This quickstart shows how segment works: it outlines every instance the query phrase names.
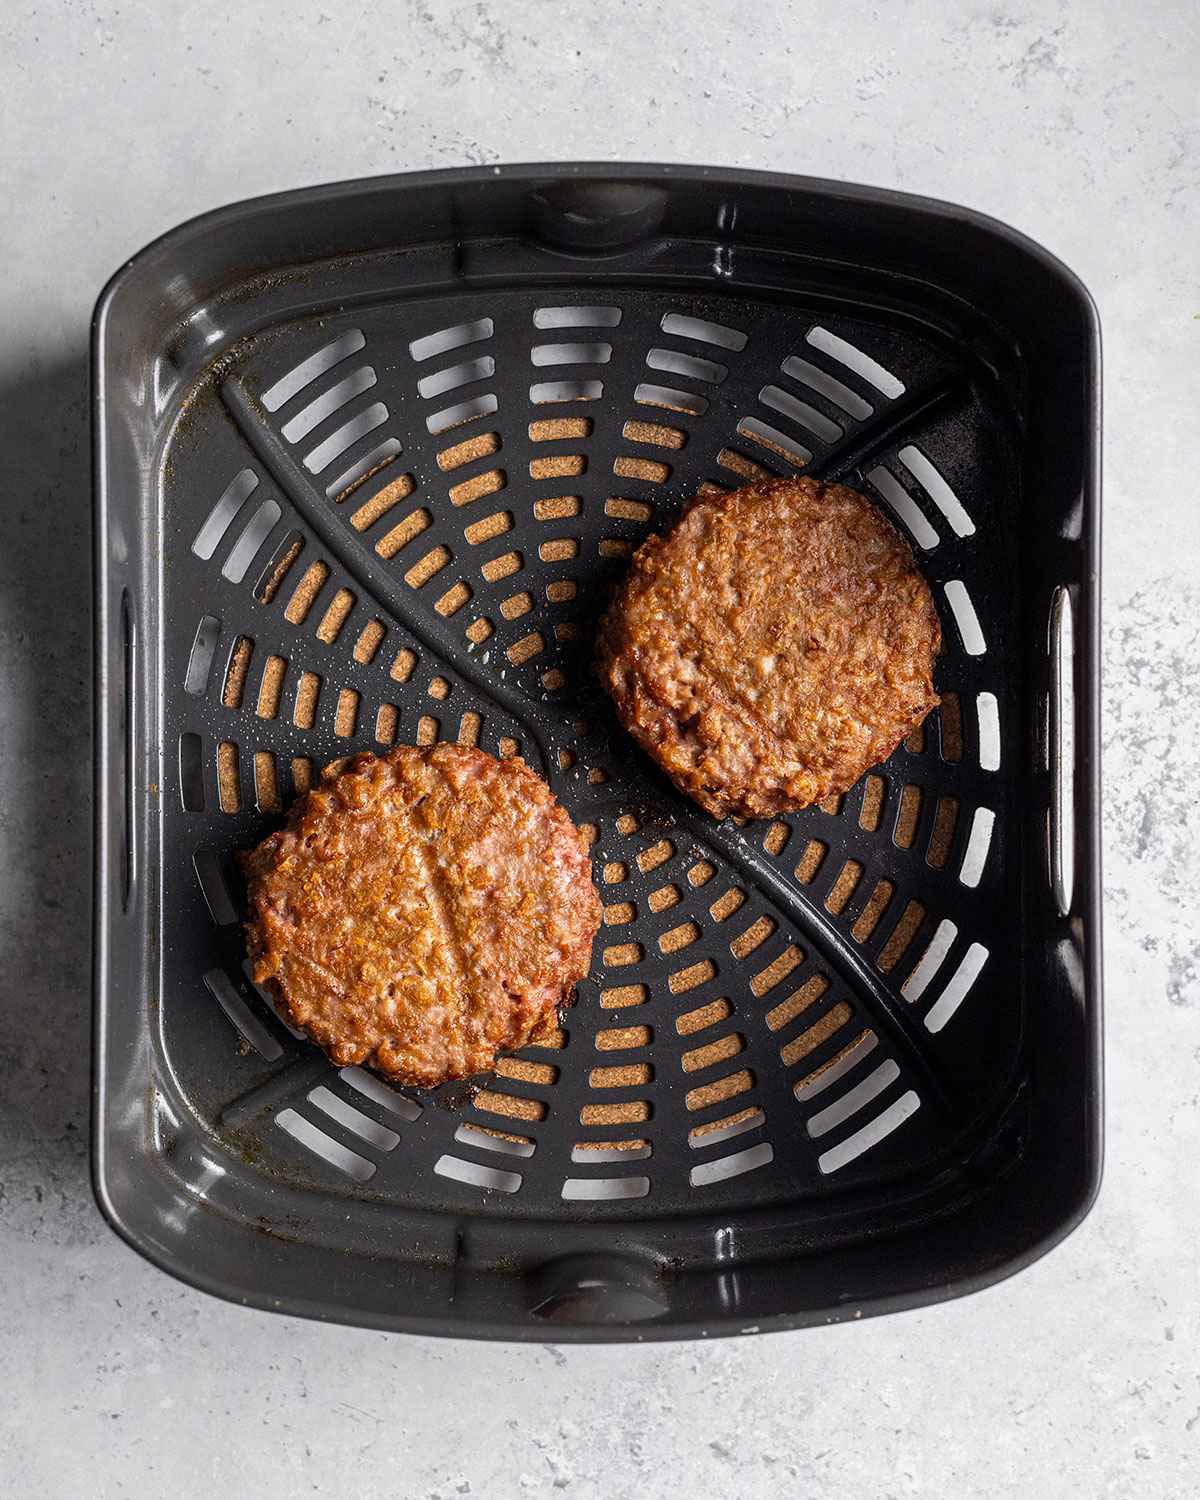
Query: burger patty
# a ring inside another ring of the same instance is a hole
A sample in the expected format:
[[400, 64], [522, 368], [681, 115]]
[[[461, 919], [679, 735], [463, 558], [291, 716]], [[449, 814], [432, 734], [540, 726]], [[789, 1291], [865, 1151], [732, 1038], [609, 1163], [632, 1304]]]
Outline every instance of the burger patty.
[[522, 1047], [586, 973], [602, 911], [581, 837], [545, 782], [518, 759], [500, 761], [477, 749], [440, 743], [430, 747], [399, 746], [381, 757], [365, 753], [326, 771], [317, 787], [293, 806], [286, 825], [242, 857], [249, 897], [248, 947], [256, 981], [268, 986], [291, 1018], [340, 1065], [366, 1064], [398, 1083], [427, 1087], [489, 1069], [500, 1051]]
[[937, 611], [908, 546], [877, 507], [862, 495], [844, 486], [797, 478], [755, 485], [694, 502], [668, 536], [647, 538], [600, 626], [597, 669], [626, 730], [684, 792], [718, 819], [732, 813], [752, 818], [796, 810], [851, 787], [867, 768], [885, 759], [938, 702], [931, 671], [941, 638]]

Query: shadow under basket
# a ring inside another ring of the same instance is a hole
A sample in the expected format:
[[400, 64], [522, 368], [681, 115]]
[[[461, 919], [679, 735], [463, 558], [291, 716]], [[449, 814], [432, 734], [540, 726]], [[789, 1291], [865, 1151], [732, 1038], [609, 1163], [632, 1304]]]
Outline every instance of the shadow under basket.
[[[246, 1304], [385, 1329], [553, 1341], [711, 1336], [819, 1324], [943, 1299], [989, 1284], [1034, 1259], [1080, 1220], [1097, 1190], [1101, 1159], [1100, 950], [1097, 796], [1098, 326], [1087, 292], [1051, 255], [999, 223], [943, 203], [808, 179], [697, 168], [554, 165], [418, 174], [305, 190], [221, 209], [170, 232], [123, 267], [95, 314], [97, 831], [94, 1181], [101, 1208], [129, 1243], [184, 1281]], [[329, 1063], [280, 1019], [246, 974], [234, 853], [260, 840], [323, 765], [355, 751], [441, 738], [526, 757], [586, 832], [606, 912], [591, 971], [556, 1034], [499, 1063], [493, 1076], [421, 1095]], [[944, 622], [939, 711], [846, 796], [777, 821], [718, 824], [675, 793], [618, 729], [589, 666], [597, 617], [635, 547], [700, 491], [798, 471], [847, 482], [873, 496], [911, 540]]]

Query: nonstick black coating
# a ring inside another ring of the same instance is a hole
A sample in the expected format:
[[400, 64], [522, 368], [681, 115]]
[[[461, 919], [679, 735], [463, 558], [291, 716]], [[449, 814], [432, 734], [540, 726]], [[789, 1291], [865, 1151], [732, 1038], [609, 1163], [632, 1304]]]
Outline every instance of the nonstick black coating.
[[[1065, 1232], [1090, 1202], [1099, 1170], [1099, 976], [1095, 803], [1096, 326], [1085, 292], [1044, 251], [961, 209], [803, 180], [683, 169], [517, 168], [351, 184], [237, 206], [183, 227], [145, 252], [108, 288], [97, 315], [98, 810], [96, 1183], [102, 1207], [137, 1247], [196, 1284], [263, 1305], [379, 1326], [509, 1337], [641, 1338], [790, 1326], [946, 1296], [1003, 1275]], [[475, 1085], [409, 1095], [333, 1067], [280, 1023], [244, 975], [234, 852], [259, 840], [313, 769], [356, 750], [441, 737], [526, 756], [590, 835], [607, 921], [557, 1047], [530, 1048]], [[771, 822], [719, 825], [673, 791], [620, 731], [589, 670], [596, 618], [632, 549], [702, 487], [803, 470], [864, 488], [911, 537], [943, 619], [942, 710], [840, 803]], [[1050, 620], [1073, 610], [1076, 749], [1072, 890], [1050, 880], [1051, 798], [1063, 710], [1052, 694]]]

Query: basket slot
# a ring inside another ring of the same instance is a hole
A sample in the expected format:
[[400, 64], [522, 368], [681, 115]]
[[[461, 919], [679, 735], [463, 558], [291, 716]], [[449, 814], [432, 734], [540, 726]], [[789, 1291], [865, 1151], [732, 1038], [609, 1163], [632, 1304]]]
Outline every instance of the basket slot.
[[810, 329], [805, 338], [810, 345], [838, 361], [873, 386], [888, 399], [893, 400], [904, 394], [905, 384], [861, 349], [819, 325]]

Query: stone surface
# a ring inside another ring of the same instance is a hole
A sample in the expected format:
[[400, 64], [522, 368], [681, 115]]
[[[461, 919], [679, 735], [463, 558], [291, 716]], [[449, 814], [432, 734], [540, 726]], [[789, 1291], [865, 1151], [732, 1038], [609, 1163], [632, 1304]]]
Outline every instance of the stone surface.
[[[1200, 341], [1200, 136], [1195, 107], [1200, 18], [1188, 0], [1073, 6], [1040, 1], [817, 7], [763, 0], [750, 10], [696, 0], [673, 22], [667, 6], [474, 3], [279, 7], [246, 0], [241, 5], [11, 4], [0, 18], [0, 136], [5, 164], [0, 403], [6, 488], [0, 564], [0, 747], [9, 782], [0, 809], [0, 1171], [0, 1475], [12, 1496], [517, 1496], [784, 1495], [1189, 1497], [1200, 1473], [1200, 1185], [1194, 1165], [1200, 1143], [1200, 763], [1200, 536], [1193, 490]], [[120, 1244], [94, 1211], [87, 1182], [90, 568], [86, 337], [96, 291], [122, 258], [182, 218], [236, 197], [318, 181], [405, 168], [559, 156], [708, 161], [795, 170], [901, 187], [977, 205], [1038, 237], [1080, 272], [1101, 305], [1107, 356], [1105, 604], [1108, 1166], [1099, 1208], [1065, 1246], [1021, 1276], [978, 1297], [927, 1311], [828, 1331], [722, 1343], [625, 1349], [509, 1348], [389, 1337], [271, 1317], [212, 1301], [161, 1276]]]

